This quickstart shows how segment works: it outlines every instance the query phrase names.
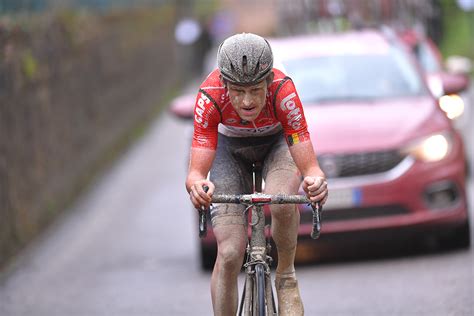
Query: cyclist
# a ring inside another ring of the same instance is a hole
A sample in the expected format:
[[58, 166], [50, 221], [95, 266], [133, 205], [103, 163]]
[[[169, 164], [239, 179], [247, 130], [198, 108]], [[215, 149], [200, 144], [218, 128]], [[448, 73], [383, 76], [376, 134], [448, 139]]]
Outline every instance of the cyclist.
[[[267, 40], [255, 34], [243, 33], [228, 37], [219, 47], [217, 55], [218, 68], [211, 72], [201, 85], [196, 100], [194, 112], [194, 131], [186, 187], [195, 208], [209, 207], [213, 193], [223, 194], [252, 193], [251, 167], [254, 162], [263, 162], [264, 192], [270, 194], [297, 194], [303, 176], [302, 187], [311, 201], [325, 203], [328, 195], [327, 182], [318, 164], [310, 139], [301, 103], [293, 83], [282, 71], [273, 67], [273, 54]], [[237, 279], [242, 263], [247, 241], [246, 222], [243, 215], [244, 207], [240, 205], [221, 204], [211, 210], [211, 220], [218, 247], [217, 257], [211, 279], [211, 296], [215, 315], [236, 315], [238, 302]], [[300, 315], [304, 313], [295, 273], [294, 263], [300, 215], [295, 205], [275, 205], [271, 207], [272, 219], [272, 235], [277, 247], [278, 261], [275, 278], [279, 315]], [[207, 193], [203, 190], [203, 186], [210, 187]], [[209, 181], [207, 176], [210, 171]]]

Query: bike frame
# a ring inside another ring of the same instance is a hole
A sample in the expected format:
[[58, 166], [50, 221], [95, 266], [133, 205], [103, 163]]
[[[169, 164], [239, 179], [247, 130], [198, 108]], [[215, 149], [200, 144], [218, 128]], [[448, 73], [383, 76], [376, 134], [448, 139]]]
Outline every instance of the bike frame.
[[[251, 236], [247, 250], [247, 259], [244, 265], [246, 272], [246, 276], [245, 283], [238, 315], [253, 315], [254, 310], [263, 315], [276, 315], [276, 306], [271, 282], [270, 267], [272, 259], [269, 255], [270, 249], [270, 244], [265, 235], [265, 216], [262, 203], [268, 202], [268, 198], [259, 197], [258, 194], [262, 192], [262, 182], [261, 169], [253, 165], [253, 183], [254, 195], [256, 195], [252, 200], [253, 204], [247, 207], [251, 209]], [[262, 273], [263, 275], [263, 284], [254, 284], [254, 282], [262, 283]], [[259, 294], [259, 289], [264, 292]]]
[[[251, 208], [251, 236], [247, 250], [247, 259], [244, 265], [246, 272], [246, 278], [245, 285], [249, 284], [242, 296], [242, 301], [239, 314], [246, 313], [243, 315], [253, 315], [253, 311], [257, 311], [266, 310], [267, 314], [264, 311], [260, 314], [268, 315], [276, 315], [276, 307], [274, 297], [273, 288], [271, 283], [270, 266], [272, 262], [272, 258], [269, 254], [270, 250], [270, 244], [265, 237], [265, 226], [266, 226], [263, 206], [257, 204]], [[252, 282], [262, 282], [262, 275], [265, 283], [255, 286]], [[258, 295], [245, 295], [245, 293], [254, 293]], [[263, 287], [263, 294], [257, 292]]]

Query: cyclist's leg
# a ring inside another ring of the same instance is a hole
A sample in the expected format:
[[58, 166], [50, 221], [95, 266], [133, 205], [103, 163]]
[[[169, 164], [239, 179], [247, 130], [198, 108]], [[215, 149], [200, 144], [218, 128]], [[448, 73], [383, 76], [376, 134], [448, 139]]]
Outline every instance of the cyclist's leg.
[[[272, 219], [272, 235], [277, 246], [278, 254], [278, 266], [276, 270], [277, 273], [289, 273], [294, 271], [294, 260], [297, 242], [297, 235], [300, 217], [296, 206], [291, 204], [285, 205], [271, 205]], [[265, 160], [264, 165], [263, 175], [265, 179], [265, 193], [272, 194], [297, 194], [301, 181], [301, 176], [290, 154], [286, 144], [283, 140], [276, 144]]]
[[[272, 205], [271, 209], [272, 213], [272, 235], [277, 247], [278, 257], [278, 265], [276, 269], [276, 277], [275, 282], [277, 293], [279, 315], [304, 315], [304, 310], [295, 275], [294, 262], [297, 243], [297, 236], [300, 218], [299, 213], [295, 205]], [[301, 176], [289, 152], [287, 145], [283, 141], [275, 145], [275, 146], [266, 159], [264, 167], [265, 187], [265, 192], [271, 194], [297, 194], [301, 180]]]
[[[237, 311], [238, 301], [238, 297], [237, 278], [241, 268], [247, 242], [247, 236], [246, 223], [243, 216], [244, 207], [240, 205], [224, 204], [216, 204], [211, 213], [211, 217], [213, 229], [217, 242], [218, 250], [216, 262], [213, 271], [211, 281], [211, 293], [214, 311], [214, 315], [235, 315]], [[215, 194], [234, 194], [248, 191], [250, 175], [242, 167], [229, 150], [230, 146], [226, 141], [226, 137], [219, 135], [219, 142], [216, 155], [211, 172], [211, 180], [216, 186]]]
[[228, 225], [218, 225], [213, 228], [214, 233], [216, 237], [218, 245], [218, 253], [211, 280], [211, 292], [214, 315], [235, 315], [237, 311], [238, 301], [238, 295], [237, 278], [241, 268], [246, 244], [246, 233], [245, 226], [241, 224], [234, 225], [230, 224]]

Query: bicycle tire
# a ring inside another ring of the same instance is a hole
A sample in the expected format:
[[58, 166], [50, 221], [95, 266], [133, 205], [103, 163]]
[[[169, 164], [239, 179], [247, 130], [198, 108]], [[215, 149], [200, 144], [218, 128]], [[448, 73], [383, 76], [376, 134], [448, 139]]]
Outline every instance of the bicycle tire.
[[271, 278], [270, 274], [265, 273], [265, 285], [266, 283], [265, 289], [267, 313], [267, 315], [277, 315], [277, 309], [275, 301], [275, 299], [271, 282]]
[[257, 264], [255, 267], [255, 285], [256, 301], [254, 305], [255, 309], [254, 311], [254, 315], [263, 316], [267, 315], [266, 314], [266, 306], [265, 302], [266, 302], [265, 296], [266, 298], [265, 285], [265, 269], [263, 264]]
[[252, 315], [254, 308], [254, 295], [255, 289], [254, 291], [255, 284], [254, 275], [249, 273], [251, 271], [247, 271], [243, 290], [238, 314], [239, 316], [243, 316]]

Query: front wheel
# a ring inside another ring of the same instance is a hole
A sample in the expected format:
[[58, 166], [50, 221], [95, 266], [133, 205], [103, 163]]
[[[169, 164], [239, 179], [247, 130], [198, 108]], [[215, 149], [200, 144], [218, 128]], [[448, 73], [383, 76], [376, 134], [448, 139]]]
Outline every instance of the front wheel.
[[255, 294], [256, 295], [254, 303], [254, 315], [262, 316], [266, 316], [266, 309], [265, 298], [266, 294], [265, 287], [265, 268], [263, 264], [257, 264], [255, 267]]

